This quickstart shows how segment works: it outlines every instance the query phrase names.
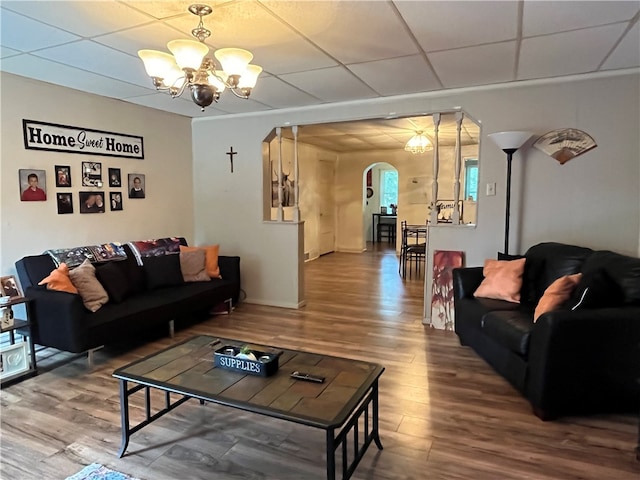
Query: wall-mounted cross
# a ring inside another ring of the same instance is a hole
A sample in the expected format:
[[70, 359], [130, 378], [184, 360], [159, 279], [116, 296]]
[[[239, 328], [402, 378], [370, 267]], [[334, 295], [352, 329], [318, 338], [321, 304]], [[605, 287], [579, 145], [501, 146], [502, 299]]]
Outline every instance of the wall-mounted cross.
[[233, 156], [239, 152], [237, 152], [234, 151], [232, 145], [229, 152], [226, 152], [226, 154], [230, 156], [231, 173], [233, 173]]

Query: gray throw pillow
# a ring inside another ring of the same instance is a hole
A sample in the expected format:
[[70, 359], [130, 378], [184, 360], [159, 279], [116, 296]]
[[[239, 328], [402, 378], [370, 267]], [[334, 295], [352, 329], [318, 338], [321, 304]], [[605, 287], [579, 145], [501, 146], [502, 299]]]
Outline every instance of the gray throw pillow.
[[69, 274], [71, 281], [78, 291], [86, 308], [93, 312], [95, 312], [108, 302], [109, 298], [105, 289], [96, 277], [95, 268], [87, 258], [81, 265], [71, 270]]

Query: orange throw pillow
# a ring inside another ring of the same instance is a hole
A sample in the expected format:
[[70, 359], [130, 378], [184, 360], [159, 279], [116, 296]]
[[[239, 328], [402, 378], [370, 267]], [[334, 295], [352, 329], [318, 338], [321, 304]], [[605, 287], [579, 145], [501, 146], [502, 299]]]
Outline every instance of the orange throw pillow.
[[522, 279], [526, 259], [522, 258], [517, 260], [503, 261], [488, 259], [485, 262], [483, 270], [484, 279], [480, 285], [474, 293], [474, 297], [479, 297], [503, 300], [514, 303], [520, 303], [520, 292], [522, 285]]
[[568, 300], [581, 279], [582, 275], [581, 273], [576, 273], [578, 274], [569, 275], [558, 278], [546, 289], [543, 295], [540, 299], [535, 309], [534, 316], [534, 324], [538, 319], [539, 317], [545, 313], [558, 309], [562, 304]]
[[47, 289], [68, 292], [66, 293], [78, 294], [78, 291], [71, 281], [69, 275], [69, 268], [65, 263], [61, 263], [58, 268], [52, 271], [49, 276], [40, 281], [37, 285], [47, 285]]
[[210, 278], [221, 278], [220, 271], [218, 263], [219, 249], [219, 244], [209, 246], [199, 247], [180, 246], [180, 252], [192, 252], [201, 249], [205, 251], [205, 263], [206, 271]]

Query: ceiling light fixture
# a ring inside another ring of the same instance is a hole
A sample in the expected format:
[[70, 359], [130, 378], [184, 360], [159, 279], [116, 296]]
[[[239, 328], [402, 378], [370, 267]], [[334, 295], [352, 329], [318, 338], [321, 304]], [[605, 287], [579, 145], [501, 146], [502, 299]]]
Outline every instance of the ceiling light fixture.
[[424, 135], [422, 131], [417, 131], [415, 135], [409, 139], [404, 148], [405, 151], [410, 152], [414, 154], [422, 154], [433, 149], [431, 141]]
[[237, 48], [223, 48], [215, 51], [214, 55], [220, 65], [220, 69], [213, 59], [205, 56], [209, 53], [209, 48], [204, 42], [212, 33], [203, 26], [203, 17], [212, 13], [210, 5], [194, 4], [188, 7], [188, 11], [200, 18], [199, 25], [190, 33], [199, 40], [179, 39], [168, 42], [167, 46], [173, 55], [155, 50], [141, 50], [137, 53], [144, 63], [145, 69], [157, 90], [168, 91], [172, 98], [179, 97], [188, 88], [195, 103], [200, 106], [202, 111], [213, 102], [217, 103], [223, 90], [227, 88], [239, 98], [248, 99], [259, 75], [262, 71], [261, 67], [249, 64], [253, 57], [249, 51]]

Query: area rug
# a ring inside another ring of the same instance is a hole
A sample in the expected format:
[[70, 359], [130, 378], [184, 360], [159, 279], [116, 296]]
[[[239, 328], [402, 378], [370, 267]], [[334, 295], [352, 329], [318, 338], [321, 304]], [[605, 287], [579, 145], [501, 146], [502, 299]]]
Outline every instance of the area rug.
[[126, 474], [112, 470], [98, 463], [94, 463], [85, 467], [79, 472], [66, 478], [66, 480], [140, 480]]

